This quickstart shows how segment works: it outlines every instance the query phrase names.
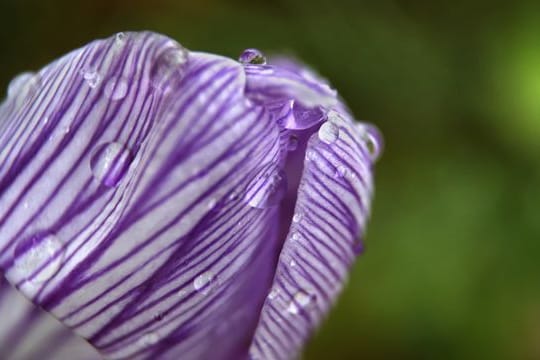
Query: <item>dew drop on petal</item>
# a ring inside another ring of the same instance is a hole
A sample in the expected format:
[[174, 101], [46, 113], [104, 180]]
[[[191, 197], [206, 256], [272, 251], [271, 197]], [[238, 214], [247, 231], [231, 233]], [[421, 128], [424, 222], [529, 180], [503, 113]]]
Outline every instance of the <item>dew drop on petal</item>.
[[208, 271], [201, 274], [194, 279], [193, 284], [194, 289], [204, 295], [208, 294], [213, 290], [215, 286], [215, 282], [214, 275], [212, 272]]
[[294, 232], [291, 236], [291, 238], [293, 241], [297, 241], [300, 240], [300, 234], [298, 232]]
[[243, 51], [238, 60], [241, 63], [245, 65], [251, 64], [252, 65], [265, 65], [266, 63], [266, 58], [262, 52], [260, 50], [251, 48]]
[[149, 332], [145, 334], [139, 339], [140, 346], [141, 345], [145, 347], [157, 344], [159, 341], [159, 335], [155, 332]]
[[105, 87], [104, 92], [106, 97], [113, 101], [117, 101], [123, 99], [126, 95], [128, 91], [129, 84], [125, 78], [119, 77], [121, 78], [113, 78], [108, 81]]
[[14, 251], [15, 263], [15, 270], [31, 282], [36, 283], [44, 282], [54, 276], [60, 268], [64, 258], [64, 254], [65, 250], [63, 245], [59, 239], [54, 233], [48, 232], [41, 232], [21, 242], [16, 246]]
[[294, 223], [298, 223], [302, 220], [303, 216], [301, 213], [295, 213], [293, 216], [292, 220]]
[[115, 187], [125, 175], [132, 161], [132, 154], [124, 145], [116, 142], [110, 142], [98, 147], [96, 151], [93, 154], [90, 161], [90, 167], [94, 177], [104, 185], [108, 187]]
[[251, 207], [262, 209], [278, 205], [284, 197], [287, 189], [287, 180], [286, 173], [278, 167], [274, 165], [266, 166], [262, 167], [248, 186], [248, 189], [245, 196], [246, 200]]
[[336, 169], [335, 173], [335, 177], [338, 178], [346, 178], [348, 174], [348, 170], [346, 166], [342, 165], [339, 165]]
[[383, 144], [382, 135], [376, 127], [372, 125], [364, 125], [364, 140], [369, 154], [372, 160], [375, 161], [380, 157], [382, 150]]
[[25, 72], [18, 75], [11, 80], [8, 86], [7, 92], [9, 97], [32, 97], [41, 85], [41, 79], [39, 75], [31, 72]]
[[298, 145], [298, 137], [295, 135], [291, 135], [288, 142], [287, 146], [287, 150], [290, 151], [294, 151], [297, 149]]
[[299, 313], [300, 309], [304, 309], [312, 305], [315, 299], [315, 296], [308, 293], [304, 291], [298, 291], [294, 296], [288, 306], [287, 311], [291, 314], [295, 315]]
[[274, 300], [279, 294], [279, 289], [275, 288], [272, 288], [270, 292], [268, 293], [267, 298], [270, 300]]
[[161, 89], [165, 88], [165, 84], [175, 79], [179, 80], [183, 75], [185, 66], [188, 60], [188, 51], [179, 44], [171, 40], [171, 44], [156, 58], [151, 70], [151, 76], [153, 84], [156, 88]]
[[127, 36], [126, 35], [124, 32], [118, 32], [115, 36], [115, 45], [117, 45], [119, 46], [124, 44]]
[[319, 129], [318, 134], [319, 139], [325, 143], [327, 144], [331, 144], [335, 142], [339, 137], [339, 127], [331, 121], [326, 121], [328, 122], [323, 123]]
[[98, 85], [101, 80], [101, 76], [95, 69], [89, 68], [83, 68], [80, 72], [86, 82], [90, 88], [94, 88]]

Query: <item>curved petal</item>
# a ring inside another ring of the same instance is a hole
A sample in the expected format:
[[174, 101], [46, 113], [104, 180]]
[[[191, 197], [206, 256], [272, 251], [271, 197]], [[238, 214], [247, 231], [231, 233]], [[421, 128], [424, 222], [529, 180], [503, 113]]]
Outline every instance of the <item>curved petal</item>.
[[326, 84], [313, 77], [308, 76], [304, 76], [293, 71], [289, 68], [269, 65], [245, 65], [247, 81], [246, 86], [246, 95], [255, 101], [265, 103], [269, 102], [284, 101], [294, 99], [300, 102], [304, 106], [309, 108], [317, 106], [331, 106], [336, 104], [336, 99], [337, 93]]
[[330, 308], [345, 282], [349, 268], [363, 247], [360, 237], [364, 230], [369, 211], [373, 188], [372, 167], [375, 156], [370, 151], [368, 134], [345, 115], [330, 110], [328, 119], [308, 141], [302, 178], [298, 190], [298, 196], [290, 228], [281, 253], [272, 287], [265, 302], [250, 351], [252, 359], [289, 359], [293, 357]]
[[242, 96], [246, 86], [243, 68], [236, 62], [212, 55], [190, 53], [186, 62], [183, 49], [166, 38], [145, 32], [99, 41], [66, 56], [39, 73], [39, 92], [29, 92], [22, 101], [10, 97], [2, 107], [0, 169], [0, 266], [12, 284], [98, 348], [107, 358], [165, 358], [202, 359], [215, 357], [214, 348], [218, 346], [222, 359], [245, 357], [272, 275], [279, 217], [275, 206], [249, 206], [247, 189], [259, 173], [279, 161], [279, 130], [264, 108], [253, 105]]
[[46, 312], [36, 307], [16, 290], [2, 277], [0, 281], [0, 316], [2, 323], [0, 330], [0, 358], [5, 359], [32, 360], [38, 358], [44, 360], [73, 360], [73, 354], [77, 354], [77, 359], [86, 360], [95, 360], [101, 358], [99, 354], [94, 348], [81, 338], [77, 336]]

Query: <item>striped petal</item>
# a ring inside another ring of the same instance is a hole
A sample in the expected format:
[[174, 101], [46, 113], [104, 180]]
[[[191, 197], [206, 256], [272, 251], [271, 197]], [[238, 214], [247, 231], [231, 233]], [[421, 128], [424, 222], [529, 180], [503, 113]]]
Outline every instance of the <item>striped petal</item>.
[[[305, 156], [301, 160], [304, 168], [298, 190], [298, 196], [289, 230], [280, 255], [272, 287], [265, 302], [250, 351], [251, 359], [289, 359], [294, 357], [328, 311], [345, 283], [349, 268], [363, 248], [361, 237], [368, 217], [373, 189], [372, 167], [377, 155], [374, 150], [380, 139], [375, 129], [364, 125], [355, 125], [346, 113], [330, 110], [324, 123], [309, 138], [304, 131]], [[299, 160], [292, 155], [289, 160], [289, 166], [296, 168]]]
[[190, 53], [187, 60], [183, 49], [166, 38], [151, 34], [126, 34], [120, 41], [116, 38], [96, 42], [72, 53], [39, 72], [39, 90], [25, 94], [24, 100], [9, 98], [3, 106], [0, 215], [2, 223], [0, 264], [8, 279], [36, 304], [43, 307], [110, 358], [177, 358], [179, 353], [186, 359], [211, 358], [216, 345], [224, 358], [236, 358], [239, 353], [246, 353], [271, 276], [278, 218], [276, 206], [249, 206], [248, 189], [259, 172], [266, 171], [279, 159], [279, 130], [264, 108], [253, 105], [243, 97], [245, 78], [244, 69], [236, 62], [213, 55]]
[[[0, 105], [0, 269], [13, 286], [95, 347], [103, 357], [114, 359], [216, 359], [244, 359], [248, 357], [283, 360], [294, 355], [331, 306], [361, 245], [357, 239], [364, 229], [372, 193], [372, 166], [380, 139], [373, 128], [355, 126], [336, 92], [312, 73], [294, 65], [241, 64], [223, 57], [187, 51], [167, 37], [151, 33], [122, 33], [108, 39], [96, 41], [57, 60], [36, 74], [24, 73], [11, 82], [6, 101]], [[1, 340], [25, 337], [41, 323], [60, 325], [26, 303], [16, 332], [7, 332]], [[58, 352], [82, 342], [60, 327], [57, 331]]]

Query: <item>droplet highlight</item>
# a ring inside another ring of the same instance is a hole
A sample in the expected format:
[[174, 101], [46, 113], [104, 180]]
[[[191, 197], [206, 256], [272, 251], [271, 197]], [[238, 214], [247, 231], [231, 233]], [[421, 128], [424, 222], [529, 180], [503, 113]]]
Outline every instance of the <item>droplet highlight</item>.
[[291, 314], [296, 315], [303, 309], [307, 308], [312, 305], [315, 299], [315, 296], [308, 293], [304, 291], [298, 291], [294, 296], [287, 308], [287, 311]]
[[15, 262], [14, 263], [16, 272], [21, 274], [27, 280], [33, 283], [40, 283], [50, 279], [58, 272], [63, 262], [65, 250], [63, 245], [59, 239], [54, 233], [48, 232], [41, 232], [19, 243], [16, 247], [14, 251]]
[[278, 205], [284, 197], [287, 189], [287, 182], [286, 173], [278, 167], [274, 165], [267, 165], [262, 167], [249, 184], [246, 193], [245, 198], [248, 204], [253, 207], [263, 209]]
[[128, 170], [133, 158], [131, 153], [124, 145], [117, 142], [111, 142], [102, 145], [95, 151], [90, 161], [90, 165], [93, 176], [104, 185], [108, 187], [116, 187]]
[[201, 274], [194, 279], [193, 284], [194, 289], [200, 293], [204, 295], [206, 295], [210, 293], [215, 287], [215, 278], [213, 273], [209, 271], [208, 271]]
[[101, 76], [95, 69], [89, 68], [85, 68], [81, 70], [81, 74], [83, 78], [87, 84], [91, 89], [96, 88], [99, 83], [101, 80]]
[[128, 91], [129, 86], [128, 82], [125, 78], [122, 77], [118, 78], [113, 78], [108, 81], [105, 87], [104, 93], [106, 97], [113, 101], [117, 101], [123, 99], [126, 95]]
[[243, 51], [238, 60], [241, 63], [245, 65], [265, 65], [266, 63], [266, 58], [262, 52], [260, 50], [251, 48]]
[[331, 121], [326, 121], [328, 122], [323, 123], [319, 129], [318, 134], [319, 139], [323, 142], [327, 144], [331, 144], [335, 142], [339, 137], [339, 127]]

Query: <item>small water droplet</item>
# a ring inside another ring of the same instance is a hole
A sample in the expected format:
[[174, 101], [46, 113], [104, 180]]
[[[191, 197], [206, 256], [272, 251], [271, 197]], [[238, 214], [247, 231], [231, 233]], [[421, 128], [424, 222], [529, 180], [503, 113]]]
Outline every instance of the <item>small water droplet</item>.
[[294, 223], [298, 223], [302, 220], [303, 216], [301, 213], [295, 213], [293, 216], [292, 220]]
[[289, 265], [291, 267], [295, 267], [297, 264], [295, 260], [290, 260]]
[[318, 156], [316, 152], [312, 150], [308, 150], [306, 154], [307, 159], [310, 161], [316, 161]]
[[233, 191], [229, 194], [228, 198], [230, 202], [237, 201], [239, 198], [239, 193], [237, 191]]
[[268, 165], [262, 167], [248, 186], [245, 198], [250, 206], [262, 209], [278, 205], [285, 195], [287, 188], [287, 180], [285, 172], [281, 169], [274, 165]]
[[159, 321], [163, 320], [164, 316], [164, 314], [160, 312], [156, 314], [153, 317], [154, 321]]
[[41, 79], [39, 75], [31, 72], [25, 72], [18, 75], [11, 80], [8, 86], [7, 93], [8, 97], [16, 97], [20, 96], [25, 97], [32, 97], [41, 85]]
[[312, 305], [315, 299], [315, 296], [303, 291], [298, 291], [294, 296], [289, 305], [287, 309], [287, 311], [291, 314], [295, 315], [299, 313], [300, 309], [304, 309]]
[[372, 125], [364, 125], [363, 124], [359, 125], [363, 128], [363, 138], [365, 142], [368, 153], [373, 161], [375, 161], [379, 158], [382, 151], [383, 143], [382, 135], [376, 127]]
[[145, 347], [157, 344], [159, 341], [159, 335], [155, 332], [151, 332], [144, 334], [139, 341], [140, 345], [144, 346]]
[[275, 288], [272, 288], [270, 292], [268, 293], [267, 298], [270, 300], [274, 300], [279, 294], [279, 289]]
[[348, 174], [348, 170], [346, 166], [342, 165], [340, 165], [336, 168], [335, 177], [338, 178], [346, 178]]
[[257, 49], [250, 48], [243, 51], [238, 60], [241, 63], [245, 65], [251, 64], [252, 65], [265, 65], [266, 63], [266, 58], [262, 52]]
[[215, 280], [214, 275], [212, 272], [208, 271], [201, 274], [194, 279], [193, 284], [194, 289], [204, 295], [210, 294], [209, 293], [214, 289], [215, 285]]
[[181, 298], [184, 298], [187, 294], [187, 290], [183, 289], [181, 289], [177, 292], [177, 296]]
[[106, 97], [113, 101], [117, 101], [123, 99], [126, 95], [128, 91], [129, 84], [125, 78], [119, 77], [121, 78], [113, 78], [108, 81], [105, 87], [104, 92]]
[[91, 170], [95, 178], [104, 185], [110, 187], [115, 187], [120, 181], [126, 173], [132, 160], [131, 152], [122, 144], [115, 142], [110, 142], [98, 147], [92, 156], [90, 163]]
[[208, 210], [212, 210], [216, 207], [217, 203], [217, 199], [213, 198], [209, 200], [208, 205]]
[[26, 280], [36, 283], [44, 282], [54, 276], [60, 268], [63, 261], [65, 251], [63, 245], [55, 234], [50, 232], [41, 232], [19, 243], [14, 250], [15, 264], [16, 271], [24, 275]]
[[319, 139], [325, 143], [330, 144], [334, 143], [339, 137], [339, 127], [331, 121], [326, 121], [328, 122], [323, 123], [319, 129], [318, 134]]
[[151, 70], [151, 76], [153, 84], [156, 88], [163, 90], [167, 83], [175, 79], [179, 80], [183, 75], [185, 66], [188, 60], [188, 51], [179, 44], [173, 41], [171, 41], [167, 48], [159, 54], [155, 61]]
[[88, 68], [84, 68], [81, 70], [81, 74], [86, 82], [90, 88], [95, 88], [99, 83], [101, 79], [101, 75], [94, 69]]
[[294, 232], [291, 237], [291, 238], [293, 241], [297, 241], [300, 240], [300, 234], [298, 232]]
[[289, 141], [287, 145], [287, 150], [290, 151], [294, 151], [297, 149], [298, 145], [298, 137], [295, 135], [291, 135], [289, 139]]
[[124, 32], [118, 32], [115, 36], [115, 45], [123, 45], [125, 41], [127, 36], [126, 35]]

